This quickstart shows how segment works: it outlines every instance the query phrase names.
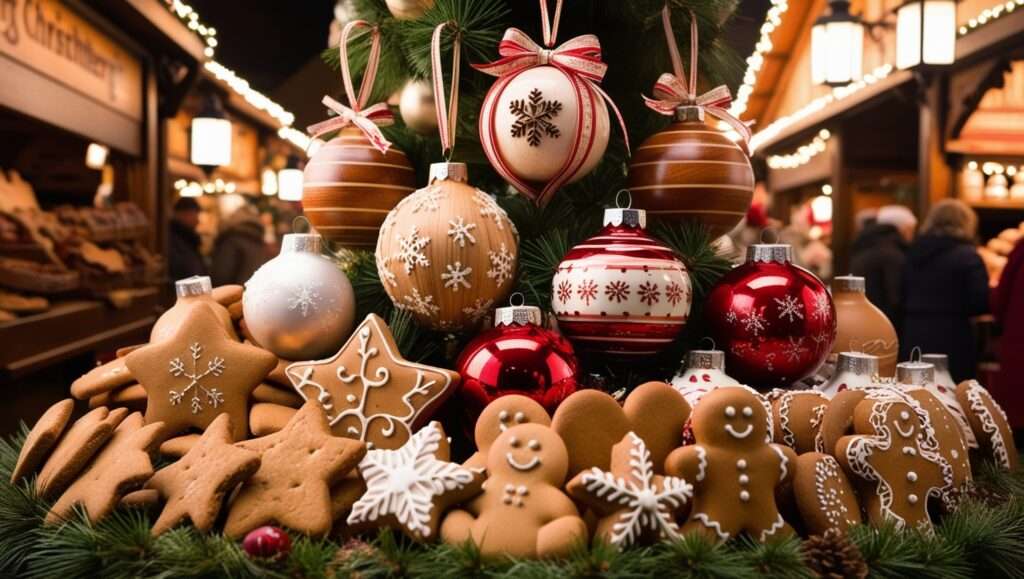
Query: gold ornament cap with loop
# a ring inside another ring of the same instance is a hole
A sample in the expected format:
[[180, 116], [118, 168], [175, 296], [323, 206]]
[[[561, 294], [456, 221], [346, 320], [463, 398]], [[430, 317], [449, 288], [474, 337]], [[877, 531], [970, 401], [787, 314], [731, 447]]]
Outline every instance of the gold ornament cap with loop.
[[291, 233], [283, 236], [280, 254], [291, 253], [305, 253], [320, 254], [322, 250], [322, 238], [319, 234], [313, 233]]
[[430, 164], [429, 173], [428, 184], [432, 184], [437, 181], [444, 180], [463, 183], [468, 182], [468, 169], [466, 163], [456, 162], [438, 162]]
[[[919, 386], [934, 382], [935, 365], [922, 361], [920, 348], [916, 347], [911, 351], [911, 360], [909, 361], [898, 363], [896, 369], [896, 380], [897, 384], [915, 386]], [[913, 360], [916, 354], [917, 360]]]
[[836, 374], [847, 373], [859, 376], [876, 377], [879, 373], [879, 361], [878, 357], [867, 353], [855, 351], [839, 352], [837, 359], [836, 370]]
[[845, 276], [838, 276], [833, 279], [832, 288], [834, 293], [858, 293], [862, 294], [866, 292], [866, 282], [865, 278], [860, 276], [847, 275]]
[[535, 306], [525, 305], [525, 299], [522, 293], [516, 292], [511, 295], [509, 299], [509, 306], [496, 308], [494, 314], [494, 327], [498, 327], [514, 325], [530, 325], [543, 326], [543, 317], [541, 309]]
[[186, 278], [175, 281], [175, 286], [176, 296], [180, 298], [208, 295], [212, 294], [212, 279], [208, 276], [193, 276]]
[[[603, 226], [627, 227], [645, 229], [646, 227], [646, 211], [639, 209], [635, 209], [630, 206], [632, 202], [629, 190], [621, 189], [616, 196], [616, 208], [606, 208], [604, 211]], [[621, 199], [624, 193], [626, 197], [626, 206], [623, 208]]]

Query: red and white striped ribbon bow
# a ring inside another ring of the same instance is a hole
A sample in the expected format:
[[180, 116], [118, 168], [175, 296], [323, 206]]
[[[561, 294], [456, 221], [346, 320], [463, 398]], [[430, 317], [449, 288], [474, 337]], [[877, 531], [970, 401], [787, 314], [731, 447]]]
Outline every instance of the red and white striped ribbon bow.
[[[342, 31], [339, 49], [341, 69], [344, 87], [349, 106], [344, 105], [329, 96], [324, 96], [322, 103], [338, 115], [308, 127], [307, 132], [315, 138], [352, 124], [360, 129], [374, 147], [382, 153], [386, 153], [392, 144], [384, 136], [379, 127], [392, 125], [395, 118], [385, 102], [366, 107], [376, 76], [380, 55], [380, 32], [378, 27], [363, 20], [355, 20], [346, 24]], [[353, 31], [358, 28], [370, 28], [371, 46], [364, 75], [357, 95], [354, 89], [348, 55], [348, 40]]]
[[671, 58], [674, 73], [663, 73], [654, 85], [654, 98], [643, 96], [645, 104], [654, 111], [667, 116], [674, 115], [677, 108], [681, 106], [695, 106], [730, 125], [740, 136], [745, 144], [750, 140], [751, 134], [749, 127], [729, 112], [728, 108], [732, 100], [731, 93], [726, 85], [718, 86], [702, 94], [697, 95], [698, 28], [695, 14], [691, 11], [691, 40], [689, 82], [687, 82], [680, 55], [671, 24], [669, 7], [667, 3], [662, 11], [662, 21]]

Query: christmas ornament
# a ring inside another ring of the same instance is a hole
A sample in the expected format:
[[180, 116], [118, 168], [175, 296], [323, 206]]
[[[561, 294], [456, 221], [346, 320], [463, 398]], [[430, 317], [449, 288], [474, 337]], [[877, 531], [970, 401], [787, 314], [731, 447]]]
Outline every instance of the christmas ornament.
[[919, 360], [904, 361], [896, 365], [896, 383], [905, 389], [909, 387], [919, 387], [932, 393], [953, 417], [963, 433], [964, 439], [970, 449], [978, 448], [978, 441], [970, 425], [967, 414], [956, 396], [956, 385], [948, 371], [948, 357], [944, 354], [932, 354], [920, 355], [919, 350], [915, 348], [914, 352], [920, 356]]
[[409, 20], [418, 19], [429, 9], [434, 6], [434, 0], [386, 0], [385, 2], [390, 12], [396, 19], [403, 20]]
[[[492, 197], [467, 183], [467, 169], [464, 163], [436, 163], [431, 166], [428, 185], [403, 200], [388, 215], [383, 224], [376, 251], [378, 270], [385, 289], [395, 306], [412, 312], [420, 324], [439, 330], [452, 331], [465, 330], [476, 324], [496, 302], [504, 298], [515, 282], [518, 257], [518, 234], [512, 222]], [[458, 41], [454, 46], [452, 88], [449, 109], [445, 108], [440, 61], [440, 44], [443, 25], [436, 29], [432, 40], [435, 92], [439, 97], [435, 106], [443, 151], [449, 153], [455, 141], [459, 54]]]
[[314, 359], [334, 352], [344, 341], [352, 329], [355, 307], [355, 299], [352, 287], [347, 277], [338, 266], [321, 254], [321, 236], [316, 234], [289, 234], [284, 236], [280, 254], [259, 268], [247, 283], [243, 299], [243, 310], [247, 328], [258, 343], [281, 358], [288, 360]]
[[879, 383], [879, 358], [874, 355], [861, 352], [840, 352], [837, 357], [836, 370], [828, 381], [816, 388], [826, 398], [831, 399], [840, 392], [850, 389], [858, 389], [870, 387]]
[[515, 188], [543, 207], [563, 185], [578, 180], [591, 171], [601, 160], [608, 144], [610, 125], [606, 101], [615, 111], [625, 137], [626, 131], [621, 115], [610, 98], [599, 86], [607, 67], [601, 60], [601, 50], [598, 37], [584, 34], [555, 48], [562, 1], [557, 0], [553, 24], [549, 22], [547, 0], [540, 0], [544, 47], [539, 46], [523, 32], [514, 28], [508, 29], [499, 47], [500, 60], [484, 65], [473, 65], [477, 70], [499, 78], [485, 96], [479, 119], [479, 133], [484, 151], [495, 170]]
[[465, 424], [470, 432], [484, 408], [499, 397], [514, 394], [525, 396], [539, 403], [551, 415], [564, 399], [577, 390], [578, 365], [572, 345], [558, 333], [543, 326], [541, 309], [520, 304], [496, 309], [494, 328], [481, 333], [466, 346], [456, 362], [456, 368], [463, 381], [459, 393], [459, 404], [465, 414]]
[[722, 277], [710, 294], [705, 306], [704, 316], [711, 335], [725, 350], [730, 374], [741, 382], [765, 390], [777, 387], [783, 388], [812, 374], [825, 360], [832, 348], [836, 331], [836, 318], [834, 305], [826, 287], [813, 273], [792, 264], [792, 246], [783, 244], [754, 244], [748, 250], [747, 261]]
[[[745, 147], [750, 135], [749, 129], [728, 111], [731, 95], [726, 85], [719, 86], [701, 95], [697, 94], [697, 20], [691, 10], [691, 41], [689, 79], [687, 83], [671, 24], [668, 4], [661, 14], [674, 72], [661, 75], [654, 87], [655, 98], [644, 97], [648, 107], [661, 114], [674, 117], [674, 122], [662, 131], [655, 134], [638, 147], [631, 159], [628, 186], [637, 205], [646, 209], [652, 217], [673, 220], [697, 220], [708, 227], [713, 237], [728, 233], [745, 215], [753, 199], [754, 176]], [[739, 146], [727, 134], [730, 130], [738, 134], [744, 146]], [[729, 129], [722, 129], [723, 120]]]
[[710, 350], [691, 350], [687, 355], [685, 370], [676, 375], [671, 382], [672, 386], [682, 394], [691, 408], [695, 408], [701, 398], [713, 389], [725, 386], [737, 386], [741, 384], [725, 373], [725, 353], [720, 350]]
[[175, 289], [177, 297], [175, 304], [161, 315], [154, 324], [150, 334], [150, 343], [154, 343], [164, 340], [176, 331], [183, 320], [189, 305], [198, 301], [208, 304], [231, 337], [238, 338], [228, 310], [213, 300], [211, 278], [207, 276], [193, 276], [175, 281]]
[[434, 112], [435, 104], [435, 97], [430, 83], [424, 80], [412, 80], [407, 83], [400, 92], [399, 101], [399, 113], [405, 125], [410, 129], [419, 134], [432, 134], [437, 128], [437, 120]]
[[878, 357], [878, 373], [882, 376], [890, 377], [894, 375], [898, 356], [898, 337], [891, 321], [867, 299], [865, 292], [865, 278], [856, 276], [839, 276], [834, 279], [832, 285], [832, 295], [836, 310], [837, 332], [832, 353], [836, 354], [845, 349], [855, 349]]
[[291, 552], [291, 541], [289, 535], [282, 529], [272, 526], [264, 526], [253, 530], [246, 535], [243, 541], [243, 549], [250, 558], [270, 558], [275, 559], [285, 557]]
[[[314, 138], [339, 130], [338, 135], [319, 148], [305, 165], [303, 189], [303, 212], [316, 229], [328, 240], [349, 247], [373, 247], [384, 215], [415, 188], [415, 171], [404, 153], [394, 148], [383, 135], [378, 127], [393, 124], [392, 113], [384, 102], [366, 107], [376, 75], [380, 50], [379, 28], [359, 19], [346, 24], [342, 32], [339, 50], [343, 82], [349, 106], [343, 105], [326, 95], [322, 101], [336, 116], [307, 128]], [[354, 30], [360, 27], [371, 27], [371, 46], [365, 72], [358, 94], [354, 91], [348, 56], [347, 41]]]
[[654, 354], [664, 349], [675, 339], [685, 326], [692, 302], [690, 279], [685, 266], [671, 249], [645, 232], [646, 216], [643, 210], [627, 208], [605, 209], [604, 227], [598, 234], [571, 249], [559, 265], [553, 278], [552, 305], [561, 331], [579, 348], [594, 352], [633, 356]]

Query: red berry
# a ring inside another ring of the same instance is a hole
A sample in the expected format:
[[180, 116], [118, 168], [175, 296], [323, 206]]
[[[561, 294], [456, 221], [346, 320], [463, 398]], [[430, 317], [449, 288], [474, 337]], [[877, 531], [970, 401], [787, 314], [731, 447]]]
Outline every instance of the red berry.
[[245, 536], [242, 546], [247, 555], [252, 558], [269, 558], [276, 559], [289, 555], [291, 548], [291, 540], [287, 533], [279, 528], [271, 526], [263, 526], [250, 532]]

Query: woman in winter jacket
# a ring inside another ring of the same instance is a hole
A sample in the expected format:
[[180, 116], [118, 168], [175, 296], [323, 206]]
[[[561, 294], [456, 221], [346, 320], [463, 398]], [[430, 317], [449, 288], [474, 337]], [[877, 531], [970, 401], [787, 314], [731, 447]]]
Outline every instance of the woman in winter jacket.
[[974, 246], [978, 218], [972, 209], [960, 201], [949, 199], [936, 204], [925, 219], [921, 233], [910, 247], [904, 269], [903, 292], [903, 321], [900, 342], [901, 359], [906, 360], [914, 347], [920, 347], [923, 353], [942, 353], [948, 355], [952, 377], [958, 382], [976, 376], [977, 362], [976, 345], [970, 319], [988, 311], [988, 279], [985, 267]]
[[993, 293], [992, 300], [993, 313], [1003, 329], [999, 344], [1000, 371], [994, 384], [987, 385], [995, 399], [1001, 404], [1008, 415], [1011, 426], [1015, 429], [1024, 429], [1024, 242], [1019, 242], [1011, 253], [1000, 278], [999, 284]]

